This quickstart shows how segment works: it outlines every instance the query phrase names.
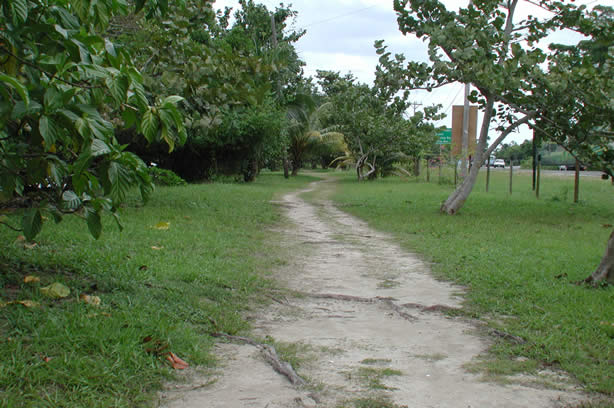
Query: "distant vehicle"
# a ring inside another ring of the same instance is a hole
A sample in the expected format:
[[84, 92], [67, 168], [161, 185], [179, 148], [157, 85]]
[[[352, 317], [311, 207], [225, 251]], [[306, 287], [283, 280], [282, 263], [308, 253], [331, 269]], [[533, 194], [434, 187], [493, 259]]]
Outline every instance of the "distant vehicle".
[[[564, 170], [571, 171], [575, 171], [576, 166], [575, 163], [570, 164], [562, 165], [559, 166], [559, 170], [563, 171]], [[586, 165], [580, 164], [579, 166], [579, 170], [583, 171], [588, 169]]]
[[493, 167], [494, 166], [495, 158], [494, 156], [491, 156], [490, 159], [485, 160], [485, 161], [484, 165], [487, 166]]
[[492, 167], [498, 167], [505, 168], [505, 161], [502, 159], [496, 159], [492, 165]]

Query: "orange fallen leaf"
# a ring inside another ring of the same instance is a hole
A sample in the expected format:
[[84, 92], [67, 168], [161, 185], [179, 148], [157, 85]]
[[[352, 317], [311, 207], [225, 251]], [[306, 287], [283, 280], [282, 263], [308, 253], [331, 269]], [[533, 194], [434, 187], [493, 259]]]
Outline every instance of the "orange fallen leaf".
[[36, 283], [40, 282], [40, 278], [36, 276], [29, 275], [25, 277], [24, 278], [24, 283]]
[[173, 368], [177, 370], [181, 370], [185, 369], [189, 367], [189, 364], [183, 360], [173, 353], [169, 352], [166, 358], [171, 364]]

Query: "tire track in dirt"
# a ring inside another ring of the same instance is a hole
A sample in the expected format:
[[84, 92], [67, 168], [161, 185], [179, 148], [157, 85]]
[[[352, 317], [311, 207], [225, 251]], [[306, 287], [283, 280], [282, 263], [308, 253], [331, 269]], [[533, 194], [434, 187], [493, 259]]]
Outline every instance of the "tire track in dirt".
[[216, 347], [225, 362], [214, 384], [187, 392], [183, 389], [169, 390], [162, 395], [167, 408], [208, 407], [212, 408], [233, 407], [285, 408], [290, 407], [355, 407], [359, 401], [373, 403], [369, 407], [455, 408], [482, 407], [565, 407], [583, 400], [583, 395], [564, 382], [559, 384], [564, 390], [548, 389], [530, 384], [541, 379], [524, 377], [505, 385], [483, 382], [478, 374], [471, 374], [463, 367], [488, 349], [489, 340], [477, 334], [476, 324], [465, 319], [446, 317], [441, 311], [460, 307], [462, 289], [433, 279], [426, 264], [414, 255], [403, 250], [389, 237], [371, 229], [363, 222], [339, 210], [320, 196], [312, 204], [301, 198], [301, 194], [315, 189], [320, 192], [331, 188], [329, 182], [316, 182], [307, 190], [286, 195], [278, 204], [285, 210], [288, 222], [283, 231], [288, 249], [295, 256], [276, 274], [282, 284], [301, 295], [279, 300], [251, 317], [255, 336], [271, 337], [282, 346], [291, 345], [301, 362], [297, 371], [308, 383], [297, 388], [266, 364], [258, 349], [252, 345], [220, 344]]

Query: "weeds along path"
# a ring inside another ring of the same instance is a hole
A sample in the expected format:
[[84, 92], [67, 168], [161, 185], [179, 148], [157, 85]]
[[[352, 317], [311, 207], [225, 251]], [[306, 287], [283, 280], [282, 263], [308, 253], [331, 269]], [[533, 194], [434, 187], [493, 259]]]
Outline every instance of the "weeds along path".
[[[251, 316], [255, 337], [272, 340], [283, 359], [291, 361], [305, 384], [292, 385], [288, 378], [277, 373], [264, 359], [262, 346], [255, 344], [219, 344], [218, 351], [225, 362], [214, 383], [188, 391], [180, 389], [164, 394], [169, 407], [256, 407], [261, 408], [316, 407], [412, 407], [464, 408], [471, 407], [565, 407], [582, 400], [582, 395], [559, 378], [555, 381], [547, 372], [538, 378], [510, 378], [506, 385], [483, 381], [480, 374], [469, 373], [465, 366], [487, 350], [489, 338], [478, 335], [479, 325], [453, 313], [461, 304], [462, 289], [432, 279], [428, 266], [415, 256], [403, 250], [389, 237], [371, 229], [363, 222], [338, 210], [325, 197], [335, 184], [327, 180], [315, 183], [307, 190], [286, 195], [279, 203], [288, 216], [283, 230], [288, 248], [294, 259], [278, 271], [278, 278], [291, 292], [274, 296], [276, 302]], [[544, 387], [545, 382], [558, 384], [557, 389]], [[309, 193], [309, 201], [301, 197], [303, 193]]]

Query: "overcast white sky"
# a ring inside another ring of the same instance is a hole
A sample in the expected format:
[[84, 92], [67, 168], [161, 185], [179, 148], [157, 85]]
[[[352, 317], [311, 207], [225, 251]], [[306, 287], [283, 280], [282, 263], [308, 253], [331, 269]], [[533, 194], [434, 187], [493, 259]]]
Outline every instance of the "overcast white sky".
[[[305, 28], [308, 32], [296, 45], [299, 55], [306, 63], [305, 71], [307, 75], [315, 75], [316, 70], [326, 70], [339, 71], [343, 74], [351, 72], [362, 82], [371, 84], [374, 78], [374, 73], [378, 60], [373, 45], [375, 40], [384, 39], [392, 53], [403, 53], [409, 60], [428, 61], [426, 44], [412, 36], [403, 36], [398, 29], [392, 0], [296, 0], [285, 4], [292, 4], [292, 9], [298, 11], [296, 28]], [[412, 101], [427, 105], [441, 103], [449, 116], [437, 124], [451, 127], [451, 105], [463, 105], [463, 84], [455, 84], [430, 92], [412, 92]], [[521, 19], [529, 14], [539, 16], [545, 12], [523, 0], [517, 10], [517, 18]], [[519, 143], [532, 136], [531, 131], [527, 127], [507, 138], [506, 142], [513, 140]], [[575, 0], [575, 4], [586, 4], [591, 7], [598, 4], [614, 6], [614, 0]], [[216, 0], [214, 7], [221, 9], [227, 6], [237, 7], [237, 0]], [[443, 0], [449, 8], [456, 8], [467, 5], [469, 0]], [[265, 4], [270, 11], [280, 4], [280, 0], [256, 0], [257, 3]], [[570, 32], [556, 38], [557, 42], [575, 42], [574, 33]]]

